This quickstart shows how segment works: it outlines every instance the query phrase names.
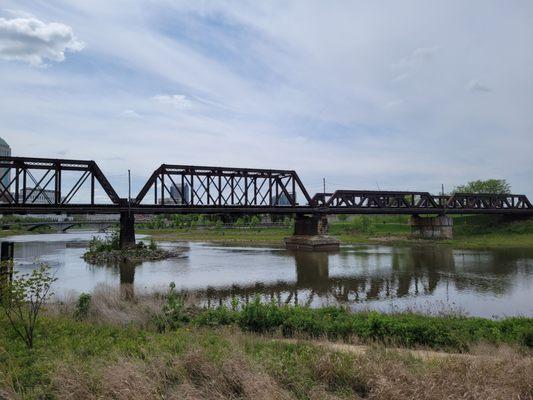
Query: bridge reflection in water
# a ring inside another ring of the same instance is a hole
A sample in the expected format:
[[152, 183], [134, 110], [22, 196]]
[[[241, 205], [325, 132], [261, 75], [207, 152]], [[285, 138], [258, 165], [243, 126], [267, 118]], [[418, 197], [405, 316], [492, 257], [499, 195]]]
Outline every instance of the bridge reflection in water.
[[[282, 279], [272, 282], [254, 282], [249, 284], [210, 286], [182, 290], [183, 296], [190, 296], [209, 306], [229, 305], [234, 297], [244, 304], [259, 296], [264, 301], [273, 301], [278, 304], [309, 305], [339, 304], [346, 305], [377, 301], [430, 296], [440, 289], [446, 291], [451, 287], [456, 292], [465, 292], [483, 295], [500, 296], [512, 291], [521, 274], [532, 276], [533, 272], [533, 249], [511, 249], [487, 252], [481, 251], [453, 250], [448, 246], [425, 246], [416, 247], [356, 246], [334, 254], [328, 253], [297, 251], [284, 253], [294, 260], [294, 270], [286, 273], [293, 279]], [[135, 274], [135, 266], [123, 263], [114, 267], [118, 269], [122, 290], [125, 296], [132, 297]]]

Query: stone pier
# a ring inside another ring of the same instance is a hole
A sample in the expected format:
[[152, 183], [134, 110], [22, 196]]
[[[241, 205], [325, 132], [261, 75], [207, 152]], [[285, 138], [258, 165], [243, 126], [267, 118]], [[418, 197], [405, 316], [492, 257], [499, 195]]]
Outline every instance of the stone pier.
[[120, 212], [120, 231], [119, 236], [120, 248], [123, 249], [133, 245], [135, 245], [135, 218], [133, 213], [127, 212]]
[[294, 232], [293, 236], [285, 238], [285, 244], [287, 249], [323, 250], [331, 251], [339, 249], [340, 241], [337, 239], [327, 234], [328, 230], [328, 226], [327, 217], [324, 215], [303, 215], [297, 214], [295, 218]]
[[450, 216], [441, 215], [433, 217], [421, 217], [417, 215], [412, 215], [410, 221], [411, 229], [411, 233], [413, 237], [425, 239], [453, 239], [453, 220]]

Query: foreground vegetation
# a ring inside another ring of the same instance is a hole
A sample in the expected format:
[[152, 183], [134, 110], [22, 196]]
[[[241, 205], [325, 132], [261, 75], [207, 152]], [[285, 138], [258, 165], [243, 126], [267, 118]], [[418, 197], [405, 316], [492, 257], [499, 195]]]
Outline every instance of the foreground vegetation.
[[[203, 308], [188, 304], [172, 288], [164, 295], [139, 296], [133, 299], [110, 287], [101, 286], [91, 295], [85, 294], [76, 300], [51, 304], [37, 326], [34, 348], [28, 349], [5, 318], [0, 319], [0, 398], [137, 399], [356, 399], [361, 397], [378, 399], [403, 398], [530, 398], [533, 388], [529, 378], [533, 372], [531, 357], [533, 318], [512, 318], [498, 321], [453, 316], [435, 317], [411, 314], [387, 315], [376, 313], [352, 313], [340, 308], [313, 309], [261, 303], [257, 300], [241, 305], [234, 301], [229, 307]], [[462, 355], [401, 351], [397, 347], [462, 351]], [[325, 341], [337, 340], [358, 345], [337, 346]]]

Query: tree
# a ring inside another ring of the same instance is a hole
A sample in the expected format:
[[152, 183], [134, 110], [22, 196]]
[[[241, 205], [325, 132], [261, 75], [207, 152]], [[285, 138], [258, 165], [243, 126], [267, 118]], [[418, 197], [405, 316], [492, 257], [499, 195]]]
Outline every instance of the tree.
[[454, 190], [455, 193], [470, 193], [481, 194], [485, 193], [492, 194], [509, 194], [511, 191], [511, 187], [509, 183], [504, 179], [490, 179], [486, 180], [478, 180], [469, 182], [464, 185], [457, 186]]
[[53, 293], [50, 291], [52, 284], [57, 280], [51, 275], [50, 268], [47, 264], [42, 264], [30, 273], [14, 277], [13, 281], [6, 281], [2, 283], [0, 305], [11, 326], [16, 333], [25, 343], [28, 348], [33, 348], [34, 342], [34, 335], [38, 320], [38, 317], [43, 306]]

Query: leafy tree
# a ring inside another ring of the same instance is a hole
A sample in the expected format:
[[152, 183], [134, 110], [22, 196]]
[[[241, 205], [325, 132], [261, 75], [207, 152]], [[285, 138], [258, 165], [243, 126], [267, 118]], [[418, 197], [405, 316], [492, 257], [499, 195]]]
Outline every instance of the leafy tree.
[[472, 193], [481, 194], [485, 193], [492, 194], [509, 194], [511, 191], [511, 187], [509, 183], [504, 179], [489, 179], [487, 180], [477, 180], [466, 183], [468, 184], [457, 186], [454, 190], [454, 192], [459, 193]]
[[42, 264], [30, 273], [14, 277], [13, 281], [4, 281], [1, 287], [1, 298], [0, 305], [11, 326], [16, 333], [25, 343], [28, 348], [33, 348], [34, 342], [34, 334], [40, 312], [43, 306], [53, 293], [50, 291], [52, 284], [57, 280], [51, 275], [50, 268], [47, 264]]

